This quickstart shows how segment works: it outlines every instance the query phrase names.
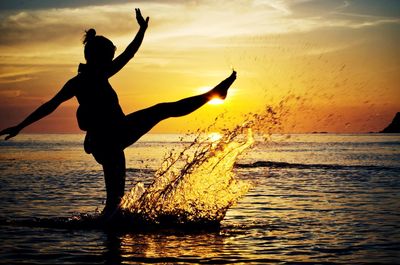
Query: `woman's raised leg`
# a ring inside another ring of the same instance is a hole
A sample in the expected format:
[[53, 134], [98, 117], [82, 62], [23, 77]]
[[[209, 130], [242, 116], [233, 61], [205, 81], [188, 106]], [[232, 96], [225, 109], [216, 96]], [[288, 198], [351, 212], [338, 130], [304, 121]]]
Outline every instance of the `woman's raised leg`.
[[231, 75], [208, 92], [203, 94], [187, 98], [174, 102], [160, 103], [148, 108], [134, 112], [126, 116], [126, 132], [124, 132], [125, 137], [124, 146], [125, 148], [135, 142], [158, 123], [163, 120], [172, 117], [178, 117], [187, 115], [196, 110], [215, 97], [219, 97], [225, 99], [228, 90], [236, 78], [236, 73], [234, 70]]

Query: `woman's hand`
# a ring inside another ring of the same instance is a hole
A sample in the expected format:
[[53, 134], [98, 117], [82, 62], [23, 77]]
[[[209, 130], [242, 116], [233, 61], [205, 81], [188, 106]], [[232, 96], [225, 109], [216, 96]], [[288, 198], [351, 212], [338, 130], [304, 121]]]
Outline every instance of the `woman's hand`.
[[19, 126], [14, 126], [3, 130], [0, 132], [0, 136], [4, 135], [8, 135], [5, 138], [5, 140], [7, 140], [15, 136], [19, 133], [21, 129], [20, 130]]
[[148, 27], [149, 17], [146, 17], [146, 21], [143, 17], [139, 8], [137, 8], [135, 9], [136, 13], [136, 17], [137, 21], [141, 28], [145, 28], [146, 29]]

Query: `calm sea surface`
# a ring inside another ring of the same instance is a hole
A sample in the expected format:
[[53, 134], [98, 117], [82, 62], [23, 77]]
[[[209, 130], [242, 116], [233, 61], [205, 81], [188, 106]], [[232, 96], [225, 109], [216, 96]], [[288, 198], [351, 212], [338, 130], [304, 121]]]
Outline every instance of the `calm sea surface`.
[[[138, 264], [149, 263], [172, 264], [203, 263], [212, 264], [237, 263], [270, 264], [301, 263], [400, 263], [400, 135], [367, 134], [362, 135], [305, 134], [288, 136], [274, 135], [269, 143], [259, 143], [240, 157], [235, 168], [238, 177], [253, 182], [253, 187], [239, 202], [228, 211], [220, 230], [196, 232], [173, 230], [126, 232], [113, 232], [96, 229], [66, 229], [10, 225], [8, 221], [69, 216], [79, 213], [90, 213], [102, 209], [105, 193], [101, 168], [90, 155], [85, 154], [82, 147], [83, 135], [22, 135], [11, 141], [0, 141], [0, 264]], [[145, 136], [142, 140], [126, 150], [127, 162], [127, 190], [139, 181], [150, 183], [156, 170], [163, 160], [164, 154], [173, 148], [178, 149], [186, 143], [179, 142], [179, 135], [152, 135]]]

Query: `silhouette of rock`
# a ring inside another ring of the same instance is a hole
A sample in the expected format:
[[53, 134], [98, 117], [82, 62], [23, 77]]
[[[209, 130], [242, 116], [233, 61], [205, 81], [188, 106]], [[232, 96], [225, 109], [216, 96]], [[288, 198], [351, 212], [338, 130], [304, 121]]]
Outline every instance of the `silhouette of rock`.
[[400, 112], [397, 112], [394, 118], [390, 124], [383, 130], [382, 129], [381, 133], [400, 133]]

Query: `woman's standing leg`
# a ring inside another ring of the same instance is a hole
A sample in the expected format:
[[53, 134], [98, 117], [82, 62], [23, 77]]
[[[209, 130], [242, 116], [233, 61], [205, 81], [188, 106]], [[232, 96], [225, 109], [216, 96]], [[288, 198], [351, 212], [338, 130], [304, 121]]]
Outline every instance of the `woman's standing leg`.
[[119, 205], [124, 194], [125, 186], [125, 173], [126, 173], [124, 152], [122, 151], [115, 151], [105, 154], [102, 163], [104, 174], [106, 189], [106, 205], [102, 213], [106, 216], [111, 216], [119, 207]]

